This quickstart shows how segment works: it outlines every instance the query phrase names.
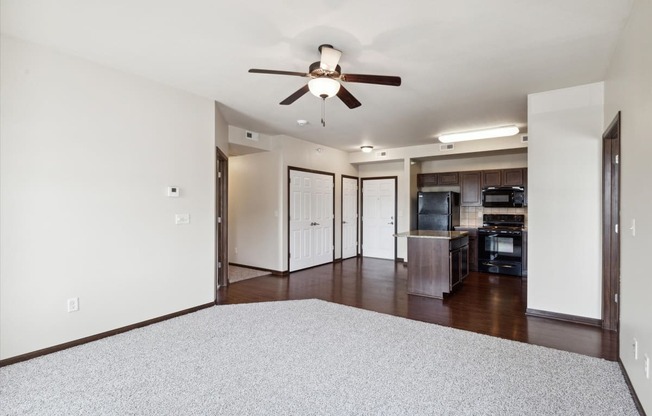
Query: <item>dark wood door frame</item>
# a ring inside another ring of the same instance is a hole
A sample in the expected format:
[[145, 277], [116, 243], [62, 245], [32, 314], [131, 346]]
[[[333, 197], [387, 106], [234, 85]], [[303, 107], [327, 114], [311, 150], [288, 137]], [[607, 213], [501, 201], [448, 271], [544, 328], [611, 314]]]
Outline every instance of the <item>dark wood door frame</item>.
[[228, 189], [228, 157], [218, 148], [216, 148], [216, 157], [217, 161], [216, 174], [216, 217], [215, 221], [216, 227], [216, 238], [217, 260], [215, 266], [215, 298], [217, 303], [217, 291], [220, 286], [228, 286]]
[[603, 214], [602, 273], [602, 327], [607, 330], [618, 331], [620, 310], [619, 304], [620, 280], [620, 218], [620, 163], [620, 147], [621, 113], [618, 113], [603, 135], [603, 193], [602, 210]]
[[[360, 212], [364, 213], [364, 181], [373, 180], [379, 180], [390, 179], [394, 180], [394, 233], [397, 234], [397, 226], [398, 220], [397, 216], [398, 204], [398, 176], [383, 176], [381, 177], [371, 177], [361, 178], [360, 181], [361, 194], [360, 201], [361, 201], [360, 208]], [[364, 218], [365, 217], [361, 216], [360, 225], [361, 223], [360, 243], [359, 256], [364, 257], [364, 243], [363, 239], [364, 231]], [[394, 239], [394, 261], [398, 261], [397, 254], [397, 248], [396, 239]]]

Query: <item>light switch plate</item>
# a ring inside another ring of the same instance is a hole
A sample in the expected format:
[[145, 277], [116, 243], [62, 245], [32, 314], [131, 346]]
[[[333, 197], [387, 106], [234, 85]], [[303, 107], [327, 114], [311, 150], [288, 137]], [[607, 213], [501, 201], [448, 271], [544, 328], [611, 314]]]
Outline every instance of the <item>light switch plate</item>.
[[188, 214], [176, 214], [175, 217], [175, 224], [179, 225], [180, 224], [189, 224], [190, 222], [190, 215]]

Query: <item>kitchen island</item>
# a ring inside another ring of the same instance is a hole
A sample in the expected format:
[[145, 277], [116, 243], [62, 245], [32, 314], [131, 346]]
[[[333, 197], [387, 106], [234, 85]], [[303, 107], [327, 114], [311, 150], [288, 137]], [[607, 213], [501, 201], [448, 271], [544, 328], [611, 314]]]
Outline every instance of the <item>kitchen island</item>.
[[468, 248], [469, 240], [468, 233], [464, 231], [448, 231], [412, 230], [412, 231], [396, 234], [395, 237], [406, 237], [408, 241], [408, 271], [407, 294], [416, 295], [441, 299], [445, 293], [450, 293], [469, 274], [469, 263]]

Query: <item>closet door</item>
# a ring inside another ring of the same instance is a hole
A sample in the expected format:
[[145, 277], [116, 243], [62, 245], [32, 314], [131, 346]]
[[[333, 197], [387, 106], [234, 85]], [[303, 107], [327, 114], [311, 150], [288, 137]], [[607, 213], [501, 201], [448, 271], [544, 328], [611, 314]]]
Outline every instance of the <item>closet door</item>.
[[289, 268], [290, 272], [326, 263], [333, 262], [333, 206], [334, 176], [330, 175], [294, 169], [290, 169], [289, 174], [290, 179], [289, 194], [290, 203], [289, 210], [289, 243], [290, 257]]

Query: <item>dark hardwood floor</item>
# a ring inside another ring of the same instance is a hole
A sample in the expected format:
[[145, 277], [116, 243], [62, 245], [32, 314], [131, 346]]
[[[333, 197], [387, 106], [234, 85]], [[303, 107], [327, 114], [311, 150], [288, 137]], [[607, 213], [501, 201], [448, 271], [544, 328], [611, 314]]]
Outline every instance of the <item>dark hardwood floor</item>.
[[432, 299], [407, 294], [407, 269], [404, 264], [386, 260], [367, 258], [353, 258], [340, 262], [291, 273], [289, 277], [265, 276], [239, 282], [218, 289], [218, 304], [231, 304], [282, 300], [315, 298], [383, 313], [509, 339], [612, 360], [617, 360], [617, 333], [590, 326], [536, 317], [526, 316], [527, 280], [515, 277], [471, 272], [460, 289], [443, 299]]

